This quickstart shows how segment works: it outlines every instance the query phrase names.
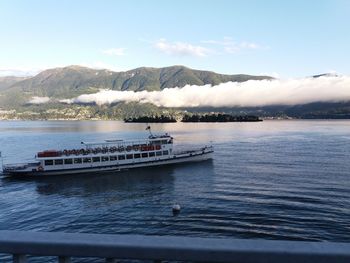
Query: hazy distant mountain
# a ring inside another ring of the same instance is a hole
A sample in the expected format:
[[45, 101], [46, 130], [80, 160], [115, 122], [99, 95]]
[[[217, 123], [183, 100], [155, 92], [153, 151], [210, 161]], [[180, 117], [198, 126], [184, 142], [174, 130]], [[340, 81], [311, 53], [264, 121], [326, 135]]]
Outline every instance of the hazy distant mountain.
[[322, 73], [324, 74], [320, 74], [312, 76], [313, 78], [326, 77], [338, 77], [339, 75], [335, 73]]
[[262, 117], [288, 117], [306, 119], [350, 119], [350, 102], [313, 102], [315, 103], [310, 103], [298, 105], [278, 105], [258, 107], [242, 107], [228, 108], [223, 107], [219, 108], [208, 107], [188, 109], [185, 109], [189, 112], [197, 112], [201, 113], [206, 112], [224, 112], [239, 115], [256, 115]]
[[0, 91], [5, 89], [11, 86], [17, 82], [27, 79], [29, 77], [19, 77], [11, 76], [8, 76], [4, 77], [0, 77]]

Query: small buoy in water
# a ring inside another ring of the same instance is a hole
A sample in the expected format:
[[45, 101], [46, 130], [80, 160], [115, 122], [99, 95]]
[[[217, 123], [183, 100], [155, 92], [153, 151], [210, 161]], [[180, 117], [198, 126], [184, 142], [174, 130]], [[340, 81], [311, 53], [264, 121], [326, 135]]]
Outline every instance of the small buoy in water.
[[172, 208], [172, 210], [173, 214], [177, 214], [180, 213], [181, 208], [179, 204], [174, 204]]

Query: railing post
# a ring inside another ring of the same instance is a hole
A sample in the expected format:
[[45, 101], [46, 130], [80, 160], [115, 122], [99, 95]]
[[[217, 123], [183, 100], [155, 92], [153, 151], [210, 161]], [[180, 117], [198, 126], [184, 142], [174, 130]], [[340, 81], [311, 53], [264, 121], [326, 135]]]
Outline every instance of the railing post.
[[13, 263], [25, 263], [27, 262], [27, 258], [26, 255], [22, 254], [14, 254], [13, 257]]
[[70, 257], [63, 256], [59, 256], [58, 258], [58, 262], [61, 263], [71, 263], [71, 261]]

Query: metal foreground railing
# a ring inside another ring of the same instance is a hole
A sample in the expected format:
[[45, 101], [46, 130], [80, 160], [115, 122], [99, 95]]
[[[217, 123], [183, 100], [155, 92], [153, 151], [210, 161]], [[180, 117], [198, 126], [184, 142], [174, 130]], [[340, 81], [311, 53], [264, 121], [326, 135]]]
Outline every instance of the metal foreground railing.
[[28, 255], [43, 256], [57, 256], [59, 262], [65, 263], [70, 262], [71, 257], [94, 257], [103, 258], [108, 262], [114, 262], [118, 259], [153, 260], [157, 262], [164, 260], [212, 262], [257, 262], [262, 263], [267, 262], [271, 263], [306, 262], [328, 263], [335, 262], [350, 262], [350, 244], [346, 243], [312, 242], [288, 241], [250, 240], [225, 239], [158, 236], [117, 235], [72, 233], [4, 231], [0, 231], [0, 253], [13, 255], [13, 262], [20, 263], [25, 263]]

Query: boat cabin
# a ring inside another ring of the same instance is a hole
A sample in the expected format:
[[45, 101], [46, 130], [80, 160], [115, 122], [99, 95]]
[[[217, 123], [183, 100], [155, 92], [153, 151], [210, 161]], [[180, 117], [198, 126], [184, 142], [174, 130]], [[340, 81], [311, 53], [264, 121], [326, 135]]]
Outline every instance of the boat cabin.
[[65, 149], [61, 151], [53, 150], [42, 151], [37, 154], [36, 158], [41, 164], [42, 169], [70, 169], [97, 166], [101, 166], [125, 164], [143, 162], [147, 162], [155, 160], [168, 159], [172, 153], [173, 142], [173, 138], [167, 134], [160, 136], [151, 136], [145, 140], [134, 140], [130, 141], [116, 140], [106, 140], [103, 142], [89, 142], [91, 143], [81, 142], [84, 147], [79, 149]]

